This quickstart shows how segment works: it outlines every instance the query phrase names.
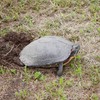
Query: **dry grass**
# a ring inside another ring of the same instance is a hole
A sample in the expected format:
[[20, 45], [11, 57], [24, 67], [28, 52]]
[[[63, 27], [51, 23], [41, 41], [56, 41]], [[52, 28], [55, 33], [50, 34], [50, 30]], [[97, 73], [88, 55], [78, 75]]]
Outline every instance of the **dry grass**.
[[70, 64], [71, 67], [67, 67], [65, 68], [63, 76], [60, 78], [56, 77], [53, 70], [48, 69], [44, 72], [42, 74], [41, 68], [37, 71], [33, 69], [22, 68], [21, 70], [11, 69], [7, 68], [3, 66], [0, 67], [0, 100], [100, 100], [100, 1], [98, 0], [43, 0], [17, 0], [19, 1], [13, 0], [4, 0], [0, 1], [0, 34], [1, 36], [6, 34], [10, 31], [20, 32], [24, 32], [36, 34], [37, 37], [48, 35], [56, 35], [64, 37], [81, 45], [81, 49], [77, 57]]

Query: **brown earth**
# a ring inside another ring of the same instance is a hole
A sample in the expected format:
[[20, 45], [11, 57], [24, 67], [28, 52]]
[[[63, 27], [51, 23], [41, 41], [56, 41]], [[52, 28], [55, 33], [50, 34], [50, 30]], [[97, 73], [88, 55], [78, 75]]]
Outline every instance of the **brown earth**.
[[12, 32], [8, 34], [3, 37], [0, 38], [0, 45], [1, 43], [0, 48], [0, 56], [1, 60], [0, 61], [0, 65], [9, 66], [13, 66], [14, 65], [18, 66], [17, 62], [19, 55], [19, 54], [23, 47], [30, 43], [33, 39], [31, 35], [30, 34], [22, 33], [18, 33], [20, 34], [13, 32]]

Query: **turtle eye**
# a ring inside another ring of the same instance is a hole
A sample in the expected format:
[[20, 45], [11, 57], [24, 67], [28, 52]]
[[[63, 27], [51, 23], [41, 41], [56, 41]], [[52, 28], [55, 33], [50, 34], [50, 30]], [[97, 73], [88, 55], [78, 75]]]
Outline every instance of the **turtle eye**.
[[80, 45], [79, 45], [75, 48], [77, 52], [77, 54], [80, 49]]
[[78, 44], [74, 45], [73, 46], [73, 50], [78, 51], [79, 51], [80, 47], [80, 45]]

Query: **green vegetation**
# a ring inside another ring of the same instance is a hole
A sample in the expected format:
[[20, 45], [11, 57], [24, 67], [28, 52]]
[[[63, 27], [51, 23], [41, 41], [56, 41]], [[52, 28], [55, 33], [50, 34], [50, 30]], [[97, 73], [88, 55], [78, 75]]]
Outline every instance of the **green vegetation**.
[[16, 69], [11, 69], [10, 72], [15, 75], [17, 73]]
[[90, 78], [91, 80], [94, 85], [99, 84], [100, 82], [100, 68], [93, 66], [91, 67]]
[[64, 93], [64, 88], [66, 87], [66, 83], [64, 79], [64, 78], [61, 77], [58, 81], [54, 81], [46, 86], [45, 89], [46, 87], [46, 92], [49, 93], [49, 94], [53, 100], [53, 97], [58, 98], [61, 100], [66, 100], [67, 97]]
[[90, 100], [99, 100], [99, 98], [96, 94], [92, 94], [90, 98]]
[[[4, 66], [0, 65], [0, 94], [2, 97], [6, 97], [5, 94], [10, 95], [8, 100], [16, 100], [14, 99], [21, 100], [100, 100], [100, 52], [99, 54], [100, 46], [100, 0], [1, 0], [0, 3], [0, 37], [12, 31], [18, 33], [20, 32], [31, 33], [34, 38], [37, 38], [48, 35], [55, 35], [64, 37], [70, 40], [80, 44], [81, 48], [79, 53], [68, 65], [64, 65], [64, 72], [62, 77], [58, 77], [53, 73], [57, 72], [53, 68], [49, 69], [41, 69], [43, 70], [33, 68], [29, 68], [26, 66], [22, 68], [13, 68], [16, 66]], [[15, 82], [16, 78], [22, 80], [20, 81]], [[14, 88], [12, 93], [12, 89], [13, 83], [15, 88]], [[19, 84], [18, 86], [17, 88], [17, 84]]]
[[6, 69], [5, 69], [1, 67], [0, 70], [0, 74], [5, 74], [6, 73]]
[[23, 72], [23, 81], [28, 82], [29, 82], [32, 76], [32, 74], [28, 68], [26, 67], [28, 66], [25, 66]]
[[35, 72], [33, 76], [34, 76], [34, 79], [40, 80], [44, 80], [46, 78], [40, 73], [42, 72], [37, 72], [39, 71]]
[[20, 90], [19, 92], [15, 92], [15, 96], [20, 100], [25, 100], [25, 99], [28, 95], [28, 91], [24, 89], [25, 90]]

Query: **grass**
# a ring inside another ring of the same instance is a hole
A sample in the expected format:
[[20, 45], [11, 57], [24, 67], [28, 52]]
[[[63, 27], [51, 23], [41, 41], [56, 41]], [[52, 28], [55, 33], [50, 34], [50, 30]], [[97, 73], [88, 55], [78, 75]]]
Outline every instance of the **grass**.
[[45, 86], [45, 92], [48, 96], [49, 93], [49, 97], [46, 97], [51, 99], [55, 98], [59, 98], [61, 100], [66, 100], [67, 97], [64, 92], [64, 87], [65, 89], [66, 85], [71, 86], [72, 85], [71, 81], [65, 81], [63, 77], [62, 77], [57, 80], [53, 81]]
[[25, 99], [28, 95], [28, 91], [24, 89], [22, 90], [18, 91], [20, 92], [15, 92], [15, 96], [20, 100], [25, 100]]
[[46, 27], [48, 29], [56, 28], [54, 29], [56, 29], [60, 27], [60, 22], [57, 20], [52, 20], [54, 21], [50, 20], [48, 22], [47, 20]]
[[91, 68], [90, 78], [92, 82], [94, 85], [99, 84], [100, 80], [100, 73], [99, 75], [100, 71], [100, 68], [97, 68], [93, 66]]
[[7, 28], [0, 29], [0, 36], [4, 36], [6, 34], [11, 30], [7, 27]]
[[35, 80], [43, 80], [41, 81], [45, 80], [45, 76], [40, 72], [38, 71], [33, 74], [35, 75], [33, 75]]
[[0, 70], [0, 74], [5, 74], [6, 72], [6, 70], [5, 69], [1, 67]]
[[10, 72], [15, 75], [17, 72], [17, 70], [15, 69], [10, 69]]
[[33, 21], [34, 21], [31, 16], [24, 16], [23, 22], [24, 20], [26, 25], [28, 24], [31, 28], [33, 25]]
[[38, 35], [41, 36], [46, 36], [47, 34], [47, 36], [51, 34], [49, 31], [50, 30], [41, 29], [39, 30], [38, 31]]
[[29, 82], [32, 76], [32, 72], [31, 74], [30, 70], [28, 70], [27, 66], [25, 66], [23, 72], [23, 81], [25, 82]]
[[90, 100], [99, 100], [99, 98], [96, 94], [92, 94], [90, 98]]
[[[76, 43], [80, 44], [81, 48], [79, 54], [77, 55], [75, 59], [70, 62], [69, 65], [65, 66], [63, 75], [62, 77], [58, 77], [54, 74], [54, 70], [52, 68], [50, 69], [30, 69], [25, 66], [25, 67], [21, 69], [17, 69], [4, 66], [0, 66], [0, 100], [4, 95], [7, 100], [8, 98], [5, 94], [11, 94], [9, 97], [10, 100], [18, 99], [19, 100], [74, 100], [99, 100], [100, 98], [100, 55], [99, 51], [100, 47], [99, 45], [100, 41], [100, 23], [99, 25], [100, 19], [100, 1], [98, 0], [43, 0], [21, 0], [17, 1], [13, 0], [2, 0], [0, 3], [0, 36], [3, 36], [11, 31], [15, 31], [16, 33], [20, 32], [31, 33], [35, 36], [40, 37], [48, 35], [55, 35], [64, 37]], [[15, 87], [13, 90], [13, 93], [11, 92], [12, 84], [9, 84], [13, 81]], [[20, 79], [21, 81], [14, 82], [15, 79]], [[19, 83], [18, 87], [17, 87], [16, 83]]]

